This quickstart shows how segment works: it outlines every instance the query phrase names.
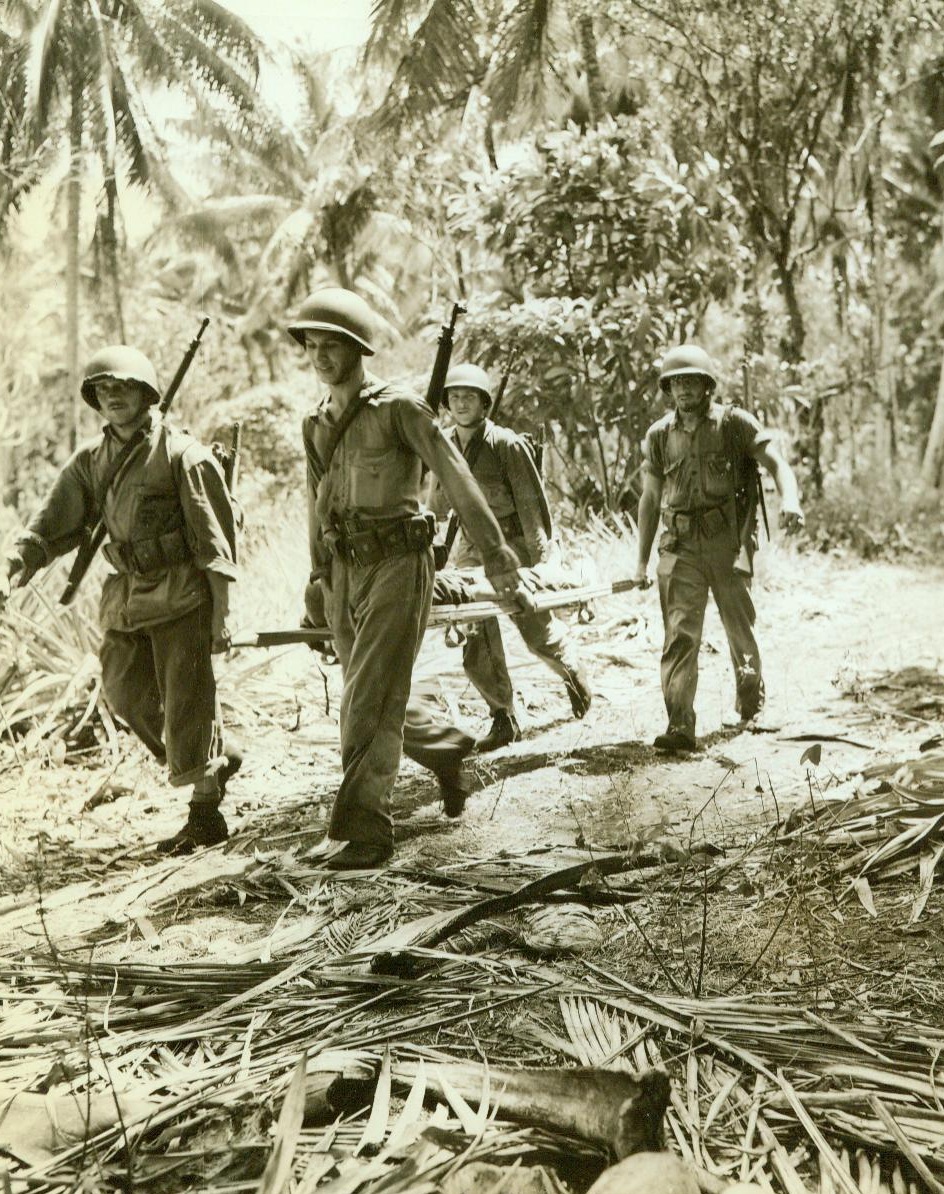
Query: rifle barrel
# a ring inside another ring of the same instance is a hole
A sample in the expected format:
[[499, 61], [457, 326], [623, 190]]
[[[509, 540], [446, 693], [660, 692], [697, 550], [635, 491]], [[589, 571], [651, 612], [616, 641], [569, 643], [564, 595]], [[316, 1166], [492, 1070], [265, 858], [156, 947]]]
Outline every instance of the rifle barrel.
[[[62, 605], [70, 605], [106, 536], [104, 520], [100, 517], [92, 528], [88, 538], [80, 547], [73, 561], [66, 586], [59, 600]], [[161, 416], [167, 412], [189, 368], [198, 349], [200, 341], [210, 321], [206, 315], [202, 320], [198, 332], [191, 342], [158, 406]]]
[[460, 315], [465, 313], [466, 307], [457, 301], [452, 307], [448, 323], [442, 325], [438, 342], [437, 352], [426, 394], [426, 402], [434, 412], [438, 411], [442, 401], [444, 383], [447, 374], [452, 353], [456, 323]]

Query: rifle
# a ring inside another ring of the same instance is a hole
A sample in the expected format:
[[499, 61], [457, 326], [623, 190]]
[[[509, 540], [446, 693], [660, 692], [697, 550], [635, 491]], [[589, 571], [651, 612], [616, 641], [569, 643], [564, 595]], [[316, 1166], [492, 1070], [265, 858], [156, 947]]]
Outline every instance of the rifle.
[[[427, 624], [429, 628], [454, 624], [475, 623], [504, 614], [513, 615], [519, 611], [514, 600], [497, 598], [484, 599], [488, 595], [483, 592], [483, 599], [439, 605], [433, 605]], [[531, 595], [535, 608], [540, 611], [549, 611], [583, 604], [588, 601], [624, 593], [643, 587], [635, 578], [626, 578], [607, 583], [570, 589], [544, 591]], [[233, 649], [333, 642], [331, 629], [289, 628], [291, 629], [254, 631], [233, 637], [230, 645]]]
[[457, 301], [453, 305], [448, 323], [441, 326], [436, 356], [426, 394], [426, 401], [433, 411], [437, 412], [442, 402], [444, 382], [449, 368], [453, 347], [456, 322], [461, 314], [465, 313], [466, 308]]
[[[436, 553], [437, 568], [441, 568], [445, 566], [459, 530], [459, 518], [457, 512], [453, 510], [450, 514], [443, 542]], [[505, 393], [515, 362], [514, 353], [508, 361], [497, 391], [488, 414], [490, 418], [494, 420]], [[466, 459], [470, 472], [474, 469], [483, 440], [479, 439], [475, 444]]]
[[[761, 512], [766, 538], [770, 542], [770, 530], [762, 479], [759, 467], [754, 461], [753, 473], [754, 472], [757, 491], [757, 504]], [[745, 409], [752, 413], [752, 394], [750, 366], [745, 362], [742, 366], [742, 377]]]
[[241, 448], [241, 424], [237, 422], [232, 426], [230, 449], [222, 450], [219, 457], [227, 489], [231, 496], [235, 495], [238, 479]]
[[[80, 546], [72, 565], [66, 586], [59, 600], [61, 605], [70, 605], [107, 534], [103, 518], [99, 517]], [[170, 384], [158, 405], [158, 412], [162, 415], [167, 412], [190, 366], [199, 346], [200, 341], [210, 321], [208, 317], [204, 317], [197, 334], [191, 342]], [[103, 492], [101, 498], [103, 503], [107, 493]]]

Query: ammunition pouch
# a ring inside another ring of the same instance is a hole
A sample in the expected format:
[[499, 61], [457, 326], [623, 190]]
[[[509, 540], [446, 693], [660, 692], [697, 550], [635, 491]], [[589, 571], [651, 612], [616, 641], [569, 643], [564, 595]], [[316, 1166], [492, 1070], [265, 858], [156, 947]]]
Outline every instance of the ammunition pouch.
[[717, 506], [699, 510], [685, 511], [665, 511], [664, 518], [666, 528], [679, 542], [697, 538], [712, 539], [729, 529], [729, 521], [724, 508]]
[[375, 564], [384, 560], [427, 550], [432, 543], [435, 530], [435, 519], [430, 513], [415, 516], [369, 522], [358, 520], [347, 520], [337, 523], [324, 533], [324, 540], [332, 554], [348, 562], [363, 566]]
[[182, 529], [174, 529], [158, 536], [127, 541], [110, 541], [103, 546], [103, 553], [108, 563], [119, 572], [138, 575], [146, 575], [161, 572], [172, 566], [193, 559]]

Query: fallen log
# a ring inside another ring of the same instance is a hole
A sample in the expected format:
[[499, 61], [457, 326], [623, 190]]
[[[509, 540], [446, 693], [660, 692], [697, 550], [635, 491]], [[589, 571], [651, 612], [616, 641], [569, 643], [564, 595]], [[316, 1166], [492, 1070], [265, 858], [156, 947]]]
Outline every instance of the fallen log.
[[[668, 1105], [670, 1086], [667, 1074], [661, 1070], [649, 1070], [636, 1074], [624, 1070], [574, 1067], [506, 1069], [469, 1063], [425, 1063], [424, 1070], [427, 1087], [448, 1101], [456, 1094], [467, 1100], [481, 1100], [485, 1090], [501, 1116], [525, 1124], [547, 1128], [604, 1146], [619, 1160], [638, 1152], [652, 1152], [661, 1148], [664, 1113]], [[398, 1063], [392, 1067], [393, 1082], [412, 1086], [419, 1066], [412, 1063]]]

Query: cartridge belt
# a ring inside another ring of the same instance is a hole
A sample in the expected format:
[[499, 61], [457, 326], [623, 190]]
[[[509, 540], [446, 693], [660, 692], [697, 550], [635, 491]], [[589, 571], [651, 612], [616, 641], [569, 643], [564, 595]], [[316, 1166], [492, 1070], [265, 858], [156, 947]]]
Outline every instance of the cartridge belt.
[[120, 573], [147, 575], [165, 570], [171, 566], [193, 558], [182, 529], [174, 529], [162, 535], [126, 541], [109, 541], [103, 547], [103, 553], [109, 564]]
[[666, 510], [663, 515], [666, 528], [681, 539], [702, 538], [713, 538], [723, 532], [729, 525], [724, 506], [716, 506], [694, 510]]
[[358, 565], [371, 565], [387, 559], [424, 551], [431, 545], [435, 529], [435, 520], [430, 513], [376, 521], [348, 520], [336, 523], [324, 533], [324, 539], [333, 556]]

